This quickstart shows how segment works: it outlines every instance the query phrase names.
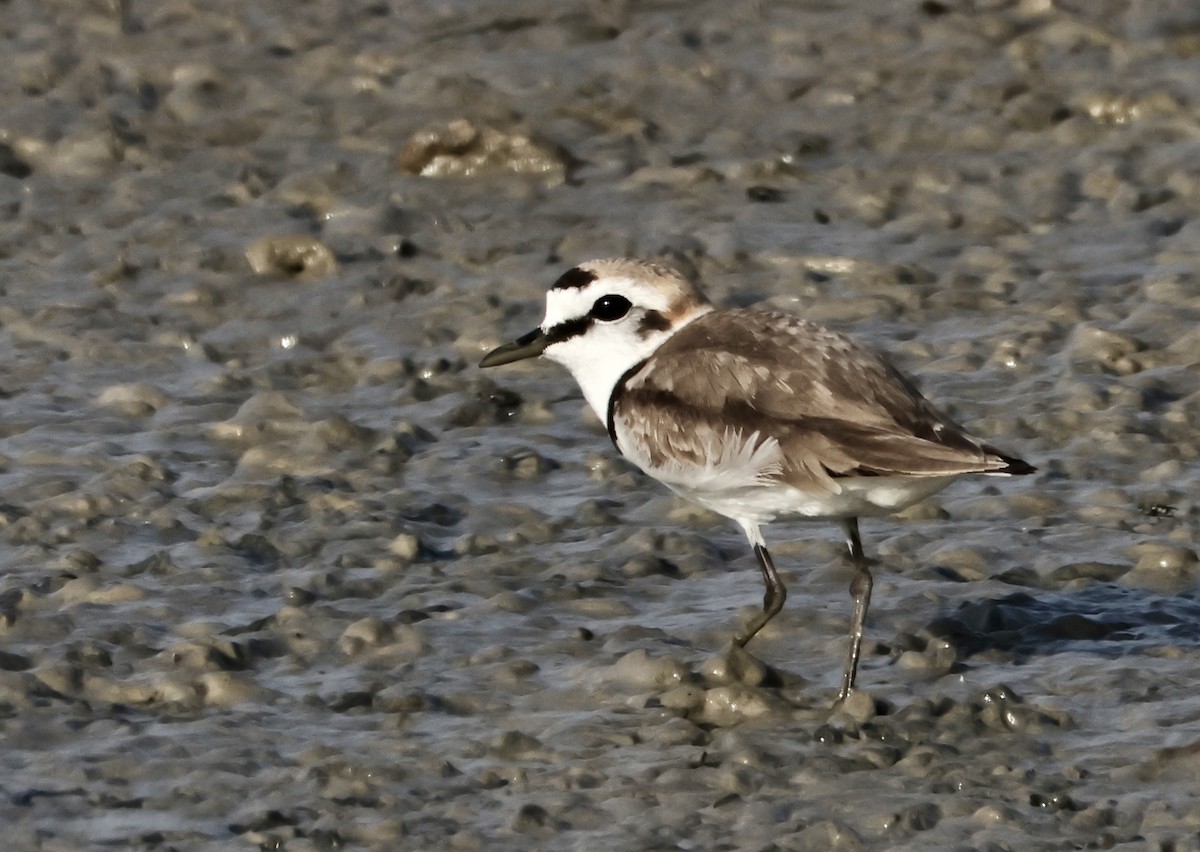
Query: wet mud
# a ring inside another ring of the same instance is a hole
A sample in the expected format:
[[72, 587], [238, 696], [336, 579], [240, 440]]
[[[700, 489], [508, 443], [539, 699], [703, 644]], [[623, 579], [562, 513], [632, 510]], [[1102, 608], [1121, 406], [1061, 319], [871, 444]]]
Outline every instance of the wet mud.
[[[38, 2], [6, 3], [0, 102], [0, 810], [5, 849], [1032, 849], [1200, 847], [1200, 560], [1200, 330], [1199, 12], [1192, 2], [921, 2], [866, 5], [803, 3]], [[850, 615], [849, 570], [835, 524], [773, 524], [767, 539], [791, 592], [787, 607], [742, 654], [728, 640], [762, 598], [755, 561], [733, 524], [683, 503], [618, 459], [568, 376], [546, 363], [479, 372], [478, 357], [540, 321], [543, 290], [569, 265], [609, 254], [657, 258], [697, 277], [717, 303], [787, 309], [876, 343], [960, 422], [1040, 467], [1032, 478], [965, 482], [896, 517], [862, 523], [877, 578], [857, 694], [833, 709]]]

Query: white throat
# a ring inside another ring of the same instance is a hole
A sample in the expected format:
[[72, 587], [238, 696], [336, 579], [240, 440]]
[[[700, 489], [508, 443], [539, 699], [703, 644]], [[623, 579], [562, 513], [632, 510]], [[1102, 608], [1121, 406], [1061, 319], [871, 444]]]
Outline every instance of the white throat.
[[588, 333], [548, 348], [543, 356], [566, 367], [575, 379], [589, 405], [603, 424], [607, 422], [609, 401], [617, 384], [625, 373], [651, 356], [667, 339], [694, 320], [715, 308], [706, 304], [676, 321], [671, 328], [644, 337], [634, 334], [628, 325], [594, 325]]

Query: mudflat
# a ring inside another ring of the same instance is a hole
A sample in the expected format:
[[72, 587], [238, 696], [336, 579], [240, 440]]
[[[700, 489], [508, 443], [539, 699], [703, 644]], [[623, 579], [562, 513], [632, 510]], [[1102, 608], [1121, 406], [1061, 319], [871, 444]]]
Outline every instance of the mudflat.
[[[10, 2], [5, 5], [0, 111], [0, 809], [5, 849], [888, 849], [1195, 848], [1200, 842], [1200, 586], [1200, 165], [1196, 80], [1200, 8], [1189, 2], [712, 3], [404, 2]], [[895, 517], [862, 523], [876, 582], [857, 694], [832, 710], [850, 614], [849, 565], [835, 524], [772, 524], [767, 542], [791, 592], [786, 608], [741, 654], [728, 641], [762, 598], [757, 568], [736, 526], [678, 500], [618, 458], [567, 374], [544, 362], [481, 373], [479, 356], [537, 324], [546, 287], [567, 266], [604, 255], [654, 258], [698, 278], [717, 303], [789, 310], [876, 344], [972, 432], [1038, 465], [1036, 476], [961, 484]]]

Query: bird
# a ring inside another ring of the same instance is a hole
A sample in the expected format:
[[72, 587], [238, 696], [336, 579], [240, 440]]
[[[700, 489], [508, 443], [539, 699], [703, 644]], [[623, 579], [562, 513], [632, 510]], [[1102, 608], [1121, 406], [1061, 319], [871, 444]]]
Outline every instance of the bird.
[[765, 585], [762, 609], [733, 636], [733, 645], [743, 647], [783, 609], [788, 592], [766, 546], [761, 527], [780, 518], [840, 521], [853, 566], [851, 626], [838, 702], [854, 691], [873, 579], [860, 536], [858, 518], [886, 516], [926, 498], [966, 475], [1020, 476], [1035, 473], [1036, 467], [975, 437], [932, 404], [881, 353], [851, 337], [789, 313], [751, 307], [717, 308], [691, 280], [667, 265], [629, 258], [589, 260], [562, 273], [547, 291], [544, 319], [538, 328], [485, 354], [479, 367], [490, 368], [541, 356], [568, 369], [620, 455], [679, 495], [735, 522], [749, 540]]

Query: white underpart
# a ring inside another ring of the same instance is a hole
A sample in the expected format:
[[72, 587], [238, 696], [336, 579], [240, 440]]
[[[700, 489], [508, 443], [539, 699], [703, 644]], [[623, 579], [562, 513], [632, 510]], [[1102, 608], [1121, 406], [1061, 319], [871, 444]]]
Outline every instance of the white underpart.
[[728, 428], [719, 438], [714, 434], [707, 435], [703, 464], [674, 459], [657, 468], [651, 462], [648, 448], [623, 433], [618, 423], [618, 440], [622, 453], [633, 463], [683, 497], [738, 522], [741, 526], [764, 524], [781, 517], [819, 518], [823, 519], [886, 515], [911, 505], [943, 489], [958, 476], [926, 477], [892, 476], [840, 478], [832, 481], [832, 490], [823, 493], [800, 490], [777, 481], [783, 461], [780, 445], [773, 437], [763, 438], [757, 430], [744, 438], [741, 429]]
[[762, 536], [760, 527], [758, 523], [745, 519], [737, 519], [738, 523], [743, 530], [752, 547], [761, 547], [765, 548], [765, 541]]
[[[953, 476], [923, 477], [892, 476], [888, 477], [857, 477], [837, 480], [837, 492], [818, 493], [801, 490], [778, 482], [755, 485], [731, 486], [717, 478], [708, 481], [708, 487], [698, 488], [663, 480], [675, 493], [740, 523], [765, 524], [782, 517], [795, 517], [811, 519], [833, 519], [887, 515], [913, 504], [943, 489], [958, 477]], [[646, 473], [661, 479], [657, 470], [647, 469]]]
[[729, 427], [719, 436], [710, 431], [704, 436], [703, 461], [699, 463], [680, 459], [671, 459], [664, 466], [656, 467], [650, 461], [649, 447], [625, 434], [618, 423], [617, 428], [618, 444], [623, 454], [646, 472], [681, 495], [729, 516], [735, 515], [709, 505], [710, 500], [721, 502], [737, 501], [740, 495], [748, 495], [778, 487], [774, 480], [782, 470], [783, 455], [778, 441], [771, 437], [764, 438], [757, 430], [744, 438], [741, 429]]
[[732, 514], [714, 505], [713, 510], [738, 520], [741, 516], [762, 524], [780, 517], [794, 516], [813, 519], [835, 519], [888, 515], [920, 501], [944, 488], [960, 477], [951, 475], [914, 477], [913, 476], [849, 477], [836, 480], [838, 492], [822, 494], [803, 491], [789, 486], [776, 484], [726, 506], [742, 514]]
[[624, 432], [617, 423], [618, 447], [626, 457], [648, 474], [662, 482], [678, 495], [741, 523], [750, 537], [746, 521], [756, 524], [768, 521], [779, 513], [770, 511], [771, 498], [784, 487], [773, 480], [781, 473], [783, 458], [779, 442], [773, 437], [763, 438], [757, 430], [744, 438], [742, 430], [728, 426], [720, 436], [710, 430], [703, 438], [702, 462], [671, 458], [662, 466], [653, 465], [648, 446]]

